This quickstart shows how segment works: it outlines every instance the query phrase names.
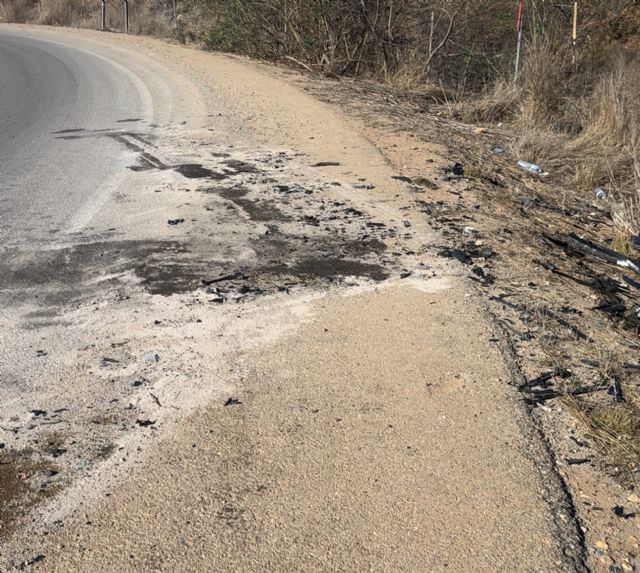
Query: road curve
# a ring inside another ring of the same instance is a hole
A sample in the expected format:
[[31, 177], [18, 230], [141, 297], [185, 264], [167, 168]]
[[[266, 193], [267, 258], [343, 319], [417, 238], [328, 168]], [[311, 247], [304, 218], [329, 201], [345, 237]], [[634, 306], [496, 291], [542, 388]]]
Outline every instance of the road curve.
[[511, 375], [491, 328], [459, 271], [431, 254], [438, 242], [413, 195], [377, 148], [337, 111], [279, 77], [277, 71], [148, 39], [76, 31], [0, 26], [0, 442], [0, 570], [83, 571], [520, 571], [524, 572], [583, 571], [583, 549], [570, 502], [550, 458], [508, 381]]
[[26, 35], [0, 31], [0, 212], [0, 240], [32, 239], [48, 231], [63, 230], [70, 219], [103, 185], [122, 170], [126, 150], [110, 139], [79, 140], [75, 142], [66, 142], [60, 138], [79, 129], [111, 129], [124, 119], [148, 117], [154, 110], [148, 106], [154, 101], [140, 90], [127, 71], [108, 59], [58, 43]]

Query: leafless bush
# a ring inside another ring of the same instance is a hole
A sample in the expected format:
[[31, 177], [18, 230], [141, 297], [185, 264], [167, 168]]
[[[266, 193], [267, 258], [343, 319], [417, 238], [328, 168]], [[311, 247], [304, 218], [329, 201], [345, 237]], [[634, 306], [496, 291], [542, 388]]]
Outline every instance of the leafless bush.
[[79, 26], [87, 26], [89, 22], [95, 22], [95, 18], [97, 3], [86, 0], [40, 0], [39, 22], [48, 25]]
[[32, 20], [37, 12], [37, 8], [36, 3], [32, 0], [4, 0], [0, 2], [0, 22], [19, 23], [24, 23]]

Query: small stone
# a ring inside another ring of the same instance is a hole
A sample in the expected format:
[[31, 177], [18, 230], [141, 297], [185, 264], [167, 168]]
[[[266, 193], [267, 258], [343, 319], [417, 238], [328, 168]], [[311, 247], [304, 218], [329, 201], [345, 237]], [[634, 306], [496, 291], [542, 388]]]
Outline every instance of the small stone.
[[159, 357], [157, 354], [153, 353], [148, 353], [150, 354], [145, 355], [144, 360], [147, 362], [152, 363], [156, 363], [159, 361]]
[[622, 562], [621, 565], [622, 570], [626, 571], [627, 572], [633, 572], [634, 570], [634, 566], [629, 563], [625, 561], [626, 562]]
[[602, 551], [606, 551], [609, 549], [609, 545], [603, 540], [597, 540], [594, 544], [594, 546], [598, 549]]
[[635, 503], [640, 504], [640, 496], [634, 493], [634, 494], [629, 495], [627, 499], [630, 503]]

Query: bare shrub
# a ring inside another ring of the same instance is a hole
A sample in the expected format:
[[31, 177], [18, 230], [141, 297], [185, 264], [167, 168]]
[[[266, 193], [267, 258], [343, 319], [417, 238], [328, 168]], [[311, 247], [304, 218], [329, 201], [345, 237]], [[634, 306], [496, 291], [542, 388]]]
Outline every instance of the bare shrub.
[[32, 0], [7, 0], [0, 2], [0, 22], [11, 23], [23, 23], [31, 21], [35, 16], [37, 9], [36, 3]]
[[86, 26], [89, 21], [94, 21], [96, 12], [97, 3], [86, 0], [41, 0], [41, 10], [39, 18], [40, 23], [48, 25], [77, 26]]
[[511, 81], [501, 80], [476, 97], [467, 98], [454, 108], [454, 113], [463, 121], [484, 123], [514, 120], [520, 109], [522, 93], [520, 88]]

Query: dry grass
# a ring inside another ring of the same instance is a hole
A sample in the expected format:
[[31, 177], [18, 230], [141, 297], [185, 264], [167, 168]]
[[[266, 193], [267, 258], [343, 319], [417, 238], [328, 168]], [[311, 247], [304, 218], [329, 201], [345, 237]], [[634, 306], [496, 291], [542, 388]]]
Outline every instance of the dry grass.
[[464, 121], [475, 123], [487, 123], [512, 120], [517, 116], [521, 97], [521, 89], [512, 82], [503, 80], [498, 82], [478, 97], [474, 97], [458, 104], [453, 107], [454, 114]]
[[55, 25], [85, 27], [97, 27], [98, 3], [85, 0], [41, 0], [41, 8], [38, 19], [40, 23], [47, 25]]
[[0, 22], [5, 22], [24, 23], [32, 20], [37, 12], [35, 3], [31, 0], [13, 0], [0, 2]]
[[[593, 407], [584, 401], [578, 401], [572, 398], [564, 398], [563, 403], [564, 407], [580, 422], [587, 434], [593, 441], [608, 462], [623, 472], [623, 477], [629, 479], [633, 483], [633, 469], [636, 465], [640, 454], [639, 442], [640, 434], [640, 419], [638, 412], [637, 404], [633, 406], [626, 404], [601, 404]], [[635, 395], [635, 391], [625, 388], [627, 395]]]

